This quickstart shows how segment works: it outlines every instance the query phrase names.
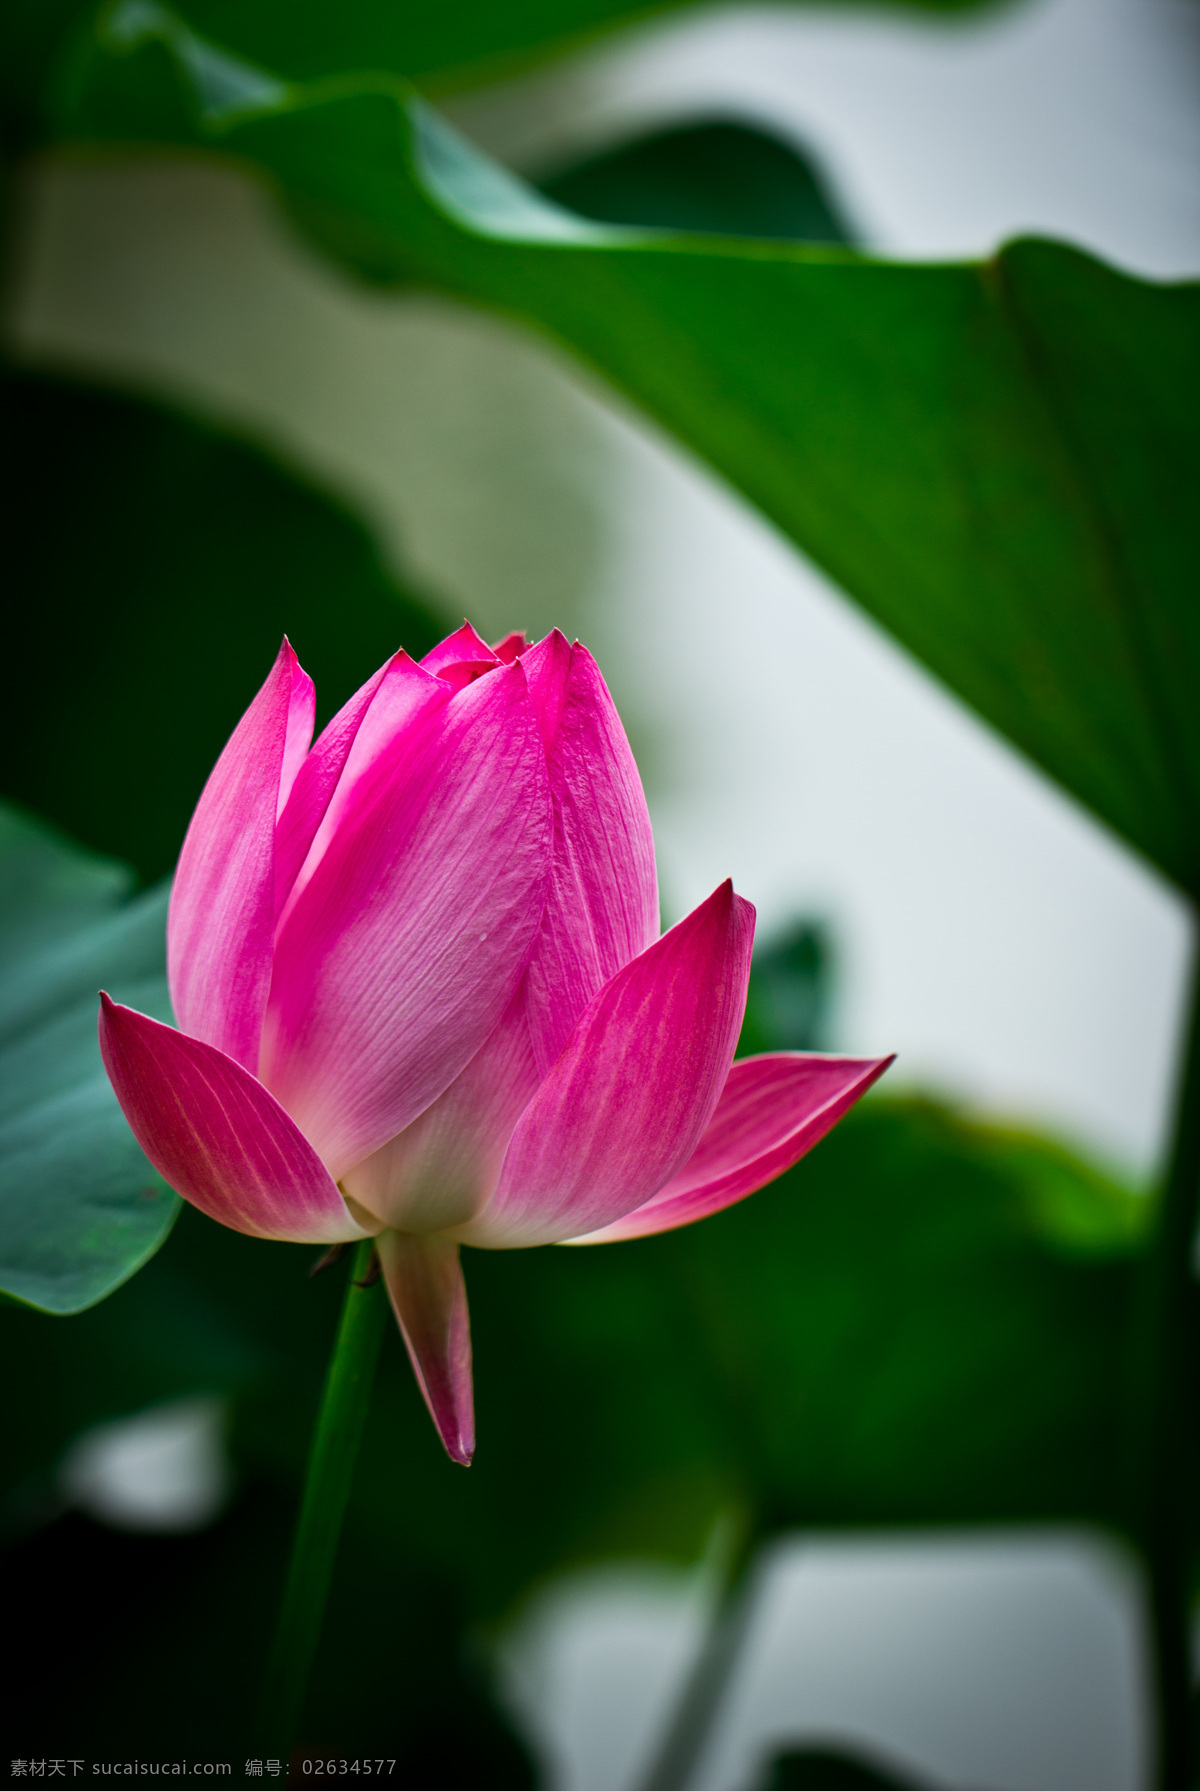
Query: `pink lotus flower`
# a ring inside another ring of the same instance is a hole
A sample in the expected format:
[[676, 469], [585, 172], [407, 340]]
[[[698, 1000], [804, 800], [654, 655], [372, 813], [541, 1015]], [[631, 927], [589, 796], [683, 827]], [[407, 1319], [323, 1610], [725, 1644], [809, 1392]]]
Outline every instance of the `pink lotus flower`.
[[783, 1172], [829, 1130], [890, 1062], [778, 1052], [733, 1063], [746, 994], [755, 911], [726, 884], [661, 938], [652, 839], [638, 773], [608, 692], [591, 655], [556, 631], [531, 649], [515, 634], [490, 649], [467, 624], [417, 664], [401, 651], [345, 705], [311, 748], [315, 691], [287, 642], [210, 775], [183, 845], [168, 920], [169, 981], [178, 1030], [102, 998], [100, 1048], [119, 1101], [145, 1153], [174, 1189], [215, 1220], [253, 1236], [328, 1244], [375, 1236], [383, 1274], [424, 1396], [450, 1456], [467, 1463], [474, 1444], [469, 1328], [458, 1250], [629, 1239], [681, 1226], [735, 1202]]

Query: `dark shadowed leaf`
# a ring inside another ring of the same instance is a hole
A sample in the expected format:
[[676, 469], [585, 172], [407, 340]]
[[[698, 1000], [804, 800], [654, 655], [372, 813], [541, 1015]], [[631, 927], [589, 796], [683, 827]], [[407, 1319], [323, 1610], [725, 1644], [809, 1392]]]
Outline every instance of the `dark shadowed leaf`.
[[[235, 1777], [243, 1781], [242, 1760], [262, 1745], [253, 1716], [295, 1512], [288, 1492], [252, 1487], [219, 1524], [197, 1535], [122, 1534], [70, 1513], [12, 1546], [0, 1560], [0, 1594], [7, 1610], [24, 1613], [22, 1646], [6, 1674], [6, 1729], [12, 1753], [41, 1758], [55, 1751], [112, 1760], [236, 1757]], [[492, 1702], [480, 1666], [463, 1648], [461, 1599], [454, 1586], [414, 1568], [410, 1549], [383, 1547], [377, 1533], [366, 1537], [352, 1523], [346, 1533], [299, 1745], [325, 1763], [331, 1753], [361, 1766], [368, 1753], [398, 1787], [533, 1791], [533, 1767]]]
[[271, 460], [264, 452], [168, 407], [31, 374], [9, 378], [2, 392], [8, 510], [6, 651], [3, 678], [3, 789], [88, 844], [130, 861], [147, 880], [170, 871], [204, 781], [232, 728], [268, 671], [285, 631], [317, 685], [319, 720], [326, 718], [401, 644], [420, 655], [445, 631], [427, 607], [389, 576], [366, 529], [333, 499]]
[[79, 73], [64, 132], [82, 138], [218, 147], [265, 172], [311, 237], [349, 268], [378, 281], [420, 281], [529, 319], [577, 351], [708, 459], [981, 714], [1182, 885], [1200, 884], [1200, 610], [1193, 597], [1200, 584], [1200, 285], [1159, 286], [1127, 277], [1061, 244], [1018, 241], [984, 265], [902, 266], [871, 262], [834, 249], [720, 238], [645, 236], [559, 210], [472, 149], [398, 82], [381, 76], [293, 87], [222, 56], [166, 13], [128, 6], [114, 13]]
[[160, 1247], [181, 1204], [146, 1162], [121, 1113], [101, 1063], [96, 1031], [99, 988], [162, 1019], [171, 1019], [165, 979], [165, 889], [129, 900], [133, 877], [124, 867], [80, 851], [6, 806], [0, 806], [0, 1290], [51, 1313], [78, 1313], [111, 1293]]
[[826, 1748], [806, 1747], [780, 1752], [769, 1764], [754, 1791], [921, 1791], [919, 1784], [912, 1776], [888, 1769], [864, 1756]]
[[855, 240], [827, 181], [812, 159], [786, 141], [760, 128], [729, 119], [677, 126], [645, 135], [541, 176], [538, 189], [559, 204], [595, 220], [635, 226], [664, 227], [696, 233], [848, 244]]

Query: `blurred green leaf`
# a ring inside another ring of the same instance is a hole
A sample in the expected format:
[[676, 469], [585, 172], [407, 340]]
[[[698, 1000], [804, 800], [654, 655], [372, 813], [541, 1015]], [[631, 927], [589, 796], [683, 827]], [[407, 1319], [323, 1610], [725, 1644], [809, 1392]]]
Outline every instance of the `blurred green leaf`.
[[129, 901], [132, 876], [124, 867], [82, 852], [0, 804], [0, 1290], [50, 1313], [77, 1313], [107, 1296], [149, 1258], [165, 1239], [181, 1204], [144, 1159], [120, 1111], [101, 1063], [96, 1030], [99, 987], [157, 1017], [171, 1019], [165, 979], [165, 889]]
[[[741, 1433], [762, 1505], [774, 1525], [975, 1522], [1071, 1517], [1119, 1523], [1124, 1495], [1121, 1440], [1125, 1333], [1139, 1243], [1150, 1218], [1149, 1203], [1117, 1189], [1054, 1146], [967, 1122], [932, 1103], [871, 1101], [789, 1176], [723, 1217], [679, 1234], [680, 1288], [730, 1424]], [[1064, 1177], [1096, 1218], [1089, 1236], [1057, 1222], [1056, 1193]]]
[[[1060, 1521], [1124, 1522], [1123, 1379], [1128, 1308], [1147, 1208], [1050, 1145], [971, 1124], [930, 1103], [871, 1100], [785, 1178], [724, 1214], [677, 1233], [620, 1246], [468, 1253], [480, 1447], [468, 1474], [445, 1460], [396, 1335], [387, 1337], [353, 1503], [356, 1522], [427, 1572], [458, 1586], [467, 1611], [494, 1618], [544, 1575], [589, 1561], [641, 1555], [695, 1560], [722, 1514], [763, 1527]], [[233, 1444], [245, 1475], [293, 1487], [302, 1471], [345, 1266], [307, 1280], [315, 1251], [238, 1237], [188, 1209], [163, 1253], [116, 1297], [64, 1327], [14, 1307], [0, 1312], [0, 1344], [29, 1367], [0, 1391], [0, 1424], [22, 1445], [12, 1485], [30, 1485], [81, 1425], [179, 1393], [225, 1391], [234, 1402]], [[1063, 1182], [1091, 1223], [1059, 1223]]]
[[16, 155], [46, 135], [56, 70], [71, 44], [74, 36], [93, 7], [90, 0], [8, 0], [0, 21], [0, 156]]
[[379, 75], [290, 86], [221, 54], [160, 9], [126, 6], [113, 13], [78, 72], [67, 133], [85, 139], [217, 147], [266, 173], [308, 234], [347, 267], [380, 282], [418, 280], [531, 320], [573, 348], [710, 460], [983, 716], [1187, 889], [1200, 885], [1200, 605], [1200, 509], [1200, 285], [1158, 286], [1124, 276], [1061, 244], [1017, 241], [986, 264], [927, 267], [878, 264], [836, 250], [715, 238], [641, 236], [557, 209], [468, 146], [398, 82]]
[[[513, 0], [501, 7], [484, 0], [429, 1], [400, 8], [378, 0], [350, 5], [333, 19], [314, 5], [289, 6], [286, 0], [258, 0], [250, 7], [241, 0], [200, 0], [196, 27], [254, 59], [274, 63], [295, 79], [372, 68], [386, 69], [437, 87], [454, 86], [506, 73], [567, 50], [588, 39], [692, 4], [694, 0]], [[900, 0], [925, 12], [959, 12], [979, 4], [981, 0]]]
[[835, 952], [829, 930], [819, 922], [799, 920], [774, 937], [755, 944], [746, 1008], [736, 1053], [740, 1058], [771, 1050], [828, 1050], [828, 1012], [831, 1002]]
[[[368, 69], [383, 69], [443, 89], [502, 75], [569, 50], [588, 39], [691, 4], [694, 0], [522, 0], [499, 7], [488, 0], [432, 0], [401, 6], [382, 0], [350, 0], [336, 8], [306, 0], [199, 0], [192, 15], [196, 28], [245, 57], [273, 66], [295, 80]], [[95, 0], [7, 0], [0, 61], [0, 118], [8, 143], [33, 141], [41, 134], [60, 64], [80, 23], [96, 11]], [[954, 13], [980, 5], [982, 0], [899, 0], [920, 11]]]
[[733, 120], [714, 120], [657, 130], [560, 168], [537, 179], [538, 190], [554, 202], [595, 220], [634, 226], [664, 227], [700, 233], [849, 245], [855, 237], [841, 213], [827, 181], [810, 156], [768, 131]]
[[[1061, 1151], [970, 1124], [931, 1104], [874, 1100], [853, 1115], [787, 1177], [701, 1226], [626, 1246], [469, 1255], [466, 1263], [476, 1345], [480, 1448], [468, 1483], [448, 1482], [434, 1518], [435, 1483], [420, 1494], [428, 1454], [406, 1443], [410, 1495], [429, 1500], [426, 1545], [458, 1555], [493, 1609], [548, 1567], [620, 1554], [695, 1556], [720, 1510], [738, 1510], [762, 1528], [1072, 1519], [1121, 1523], [1124, 1341], [1136, 1250], [1129, 1209], [1148, 1219], [1146, 1207], [1077, 1167], [1078, 1196], [1098, 1211], [1091, 1243], [1055, 1233], [1038, 1196], [1038, 1177], [1067, 1174]], [[391, 1475], [381, 1464], [368, 1483], [381, 1497]], [[389, 1432], [377, 1424], [371, 1442], [381, 1453]]]
[[285, 630], [316, 683], [321, 723], [400, 645], [420, 655], [446, 630], [426, 606], [392, 579], [364, 526], [331, 498], [254, 447], [168, 407], [35, 375], [9, 377], [2, 390], [8, 513], [6, 551], [9, 598], [3, 683], [3, 788], [83, 841], [131, 862], [149, 880], [171, 869], [203, 783], [231, 730], [268, 671]]

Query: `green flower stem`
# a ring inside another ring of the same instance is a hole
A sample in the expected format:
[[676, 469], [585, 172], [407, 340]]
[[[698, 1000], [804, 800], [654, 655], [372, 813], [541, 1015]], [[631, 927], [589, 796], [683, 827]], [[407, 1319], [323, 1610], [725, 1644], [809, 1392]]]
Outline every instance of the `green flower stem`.
[[1140, 1525], [1149, 1581], [1158, 1709], [1158, 1785], [1161, 1791], [1192, 1791], [1194, 1769], [1189, 1707], [1191, 1530], [1196, 1481], [1193, 1440], [1200, 1392], [1195, 1367], [1193, 1251], [1200, 1208], [1200, 965], [1196, 969], [1172, 1154], [1152, 1245], [1144, 1268], [1133, 1391], [1140, 1401], [1142, 1495]]
[[273, 1648], [264, 1684], [260, 1714], [262, 1743], [283, 1756], [292, 1747], [319, 1637], [334, 1568], [341, 1528], [368, 1408], [373, 1377], [388, 1308], [383, 1284], [365, 1285], [372, 1268], [375, 1243], [368, 1238], [357, 1247], [327, 1377], [308, 1464], [302, 1501]]

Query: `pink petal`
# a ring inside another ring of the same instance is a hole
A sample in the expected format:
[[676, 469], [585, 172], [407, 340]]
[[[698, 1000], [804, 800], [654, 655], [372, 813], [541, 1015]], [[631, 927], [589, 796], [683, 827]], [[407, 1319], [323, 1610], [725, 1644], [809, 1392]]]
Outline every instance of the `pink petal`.
[[[477, 1213], [493, 1193], [508, 1139], [521, 1112], [597, 990], [658, 936], [658, 908], [651, 830], [638, 774], [618, 717], [593, 658], [555, 631], [522, 658], [546, 744], [556, 826], [547, 904], [521, 996], [461, 1076], [418, 1119], [341, 1179], [348, 1192], [391, 1226], [419, 1232], [464, 1224]], [[522, 634], [508, 638], [524, 646]]]
[[457, 1230], [462, 1241], [492, 1247], [513, 1247], [555, 1241], [599, 1229], [643, 1204], [687, 1163], [714, 1110], [732, 1060], [745, 1003], [755, 911], [726, 885], [619, 973], [591, 1001], [572, 1038], [516, 1125], [493, 1200], [478, 1218]]
[[276, 801], [276, 822], [282, 813], [310, 748], [315, 722], [316, 701], [313, 680], [303, 671], [285, 636], [280, 656], [286, 651], [291, 657], [292, 674], [283, 759]]
[[544, 905], [550, 818], [544, 753], [519, 661], [453, 695], [438, 680], [419, 675], [442, 693], [363, 772], [310, 876], [285, 909], [276, 940], [275, 969], [264, 1030], [260, 1073], [338, 1178], [413, 1121], [460, 1073], [499, 1021], [524, 971]]
[[339, 712], [308, 755], [277, 829], [277, 934], [346, 816], [356, 806], [358, 786], [382, 755], [403, 751], [402, 735], [419, 727], [429, 710], [444, 706], [449, 698], [449, 687], [417, 665], [402, 649]]
[[449, 1455], [461, 1465], [469, 1465], [475, 1446], [469, 1316], [457, 1245], [439, 1236], [417, 1237], [389, 1230], [380, 1235], [377, 1247], [385, 1282], [425, 1401]]
[[345, 1193], [387, 1225], [403, 1231], [421, 1233], [445, 1230], [466, 1222], [482, 1209], [494, 1191], [513, 1127], [540, 1082], [525, 1014], [523, 991], [519, 990], [500, 1022], [462, 1072], [435, 1101], [404, 1130], [341, 1177]]
[[396, 659], [387, 663], [351, 697], [323, 731], [303, 761], [277, 826], [275, 848], [276, 915], [282, 910], [335, 791], [362, 722], [384, 678], [396, 665]]
[[356, 1239], [371, 1234], [356, 1223], [319, 1156], [270, 1093], [234, 1059], [212, 1046], [101, 996], [99, 1035], [104, 1064], [123, 1111], [147, 1158], [178, 1193], [218, 1222], [252, 1236], [321, 1244]]
[[524, 631], [513, 631], [492, 645], [492, 652], [504, 663], [510, 663], [524, 653], [527, 647], [527, 641]]
[[531, 1035], [539, 1067], [544, 1074], [555, 1061], [592, 996], [659, 936], [659, 912], [652, 832], [639, 775], [619, 717], [594, 659], [579, 643], [572, 648], [557, 629], [521, 657], [546, 743], [555, 825], [547, 903], [527, 975], [526, 994]]
[[262, 1022], [270, 980], [275, 901], [274, 841], [276, 822], [311, 739], [315, 701], [313, 687], [285, 639], [270, 674], [236, 728], [205, 785], [185, 839], [175, 879], [168, 920], [168, 969], [173, 1008], [181, 1027], [252, 1069], [256, 1066]]
[[580, 1243], [620, 1241], [681, 1227], [743, 1199], [783, 1173], [825, 1136], [895, 1059], [891, 1056], [875, 1060], [800, 1053], [772, 1053], [737, 1061], [732, 1066], [716, 1110], [695, 1151], [681, 1171], [641, 1207], [602, 1229], [570, 1241]]
[[499, 664], [499, 658], [468, 622], [464, 622], [462, 627], [446, 638], [420, 661], [423, 669], [448, 681], [453, 689], [458, 689]]

